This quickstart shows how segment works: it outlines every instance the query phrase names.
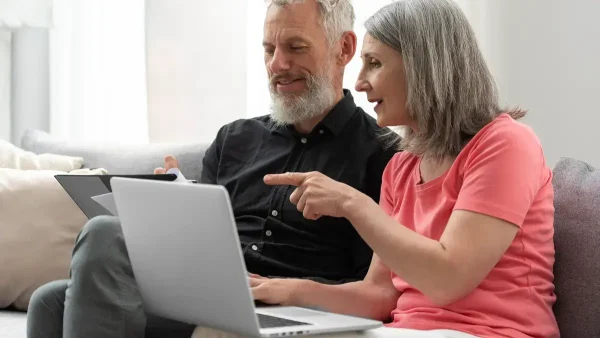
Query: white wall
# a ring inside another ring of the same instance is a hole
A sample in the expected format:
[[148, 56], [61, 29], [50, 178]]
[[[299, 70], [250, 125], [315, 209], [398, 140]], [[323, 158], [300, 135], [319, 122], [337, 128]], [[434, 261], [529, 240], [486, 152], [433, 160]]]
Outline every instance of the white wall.
[[11, 71], [10, 73], [11, 65], [11, 35], [9, 31], [0, 28], [0, 140], [10, 141], [11, 135], [10, 128], [11, 124], [10, 103], [10, 81]]
[[148, 97], [150, 142], [185, 142], [194, 141], [205, 142], [212, 141], [219, 127], [236, 119], [245, 117], [247, 109], [246, 88], [246, 72], [247, 68], [246, 51], [247, 0], [229, 1], [146, 0], [146, 26]]
[[11, 61], [11, 140], [13, 144], [20, 145], [21, 138], [25, 130], [34, 129], [48, 132], [50, 127], [49, 114], [50, 101], [49, 78], [49, 36], [46, 28], [22, 28], [12, 33]]
[[572, 157], [587, 161], [596, 166], [600, 166], [600, 151], [597, 146], [600, 142], [600, 112], [598, 101], [600, 92], [600, 1], [592, 0], [570, 1], [555, 0], [501, 1], [487, 0], [489, 22], [486, 37], [489, 41], [489, 53], [494, 56], [494, 69], [503, 102], [518, 105], [530, 111], [529, 115], [524, 121], [532, 126], [542, 141], [549, 164], [553, 166], [562, 157]]
[[76, 0], [53, 0], [53, 23], [50, 32], [50, 130], [56, 137], [76, 142], [108, 144], [148, 143], [147, 108], [145, 66], [145, 0], [108, 0], [98, 1]]

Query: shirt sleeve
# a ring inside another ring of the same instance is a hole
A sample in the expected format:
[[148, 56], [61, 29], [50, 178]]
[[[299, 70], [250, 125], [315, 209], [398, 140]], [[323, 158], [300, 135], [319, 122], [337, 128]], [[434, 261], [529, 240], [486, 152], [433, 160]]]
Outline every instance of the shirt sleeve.
[[204, 156], [202, 160], [202, 171], [201, 176], [200, 183], [209, 184], [217, 184], [217, 180], [218, 168], [220, 160], [220, 155], [227, 129], [227, 126], [223, 126], [219, 131], [215, 139], [207, 149]]
[[394, 205], [394, 195], [393, 197], [394, 185], [395, 168], [394, 164], [397, 160], [399, 153], [397, 153], [389, 162], [385, 168], [383, 172], [381, 183], [379, 204], [382, 209], [389, 215], [393, 215]]
[[527, 127], [516, 122], [512, 122], [499, 125], [494, 129], [490, 129], [471, 149], [465, 161], [462, 185], [454, 209], [472, 211], [501, 219], [521, 227], [526, 216], [543, 183], [549, 179], [549, 175], [540, 143], [534, 133]]

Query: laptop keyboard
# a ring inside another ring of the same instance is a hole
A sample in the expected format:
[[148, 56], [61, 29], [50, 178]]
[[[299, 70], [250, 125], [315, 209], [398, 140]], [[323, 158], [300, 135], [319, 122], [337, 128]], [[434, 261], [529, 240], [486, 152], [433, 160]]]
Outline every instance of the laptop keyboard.
[[312, 325], [312, 324], [301, 322], [290, 320], [272, 316], [261, 314], [257, 314], [260, 328], [270, 328], [285, 327], [303, 325]]

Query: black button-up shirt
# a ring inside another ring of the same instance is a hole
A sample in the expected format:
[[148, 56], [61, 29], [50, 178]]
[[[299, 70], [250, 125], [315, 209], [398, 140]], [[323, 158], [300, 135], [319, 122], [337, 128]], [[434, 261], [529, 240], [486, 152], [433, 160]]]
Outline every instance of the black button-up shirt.
[[333, 179], [355, 187], [378, 202], [383, 171], [394, 152], [393, 147], [386, 147], [386, 140], [382, 138], [383, 129], [377, 126], [375, 120], [354, 104], [353, 96], [345, 89], [344, 97], [310, 134], [300, 134], [292, 127], [276, 127], [269, 116], [235, 121], [221, 128], [215, 140], [208, 149], [203, 161], [202, 183], [223, 185], [229, 192], [247, 269], [251, 272], [265, 276], [275, 276], [309, 278], [323, 282], [338, 283], [362, 279], [368, 270], [373, 253], [348, 221], [342, 218], [322, 217], [316, 221], [306, 220], [289, 199], [295, 187], [287, 186], [268, 186], [263, 181], [264, 175], [273, 173], [318, 171]]

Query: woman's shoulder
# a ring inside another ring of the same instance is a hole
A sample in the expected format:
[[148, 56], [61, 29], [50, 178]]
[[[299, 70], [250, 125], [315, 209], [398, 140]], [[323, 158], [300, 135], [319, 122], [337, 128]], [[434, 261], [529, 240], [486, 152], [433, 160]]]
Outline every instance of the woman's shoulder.
[[405, 169], [412, 166], [416, 165], [420, 157], [410, 152], [406, 151], [400, 151], [395, 154], [389, 162], [388, 167], [392, 167], [396, 170]]
[[477, 143], [493, 144], [496, 143], [511, 143], [523, 145], [528, 145], [540, 147], [541, 143], [539, 139], [531, 127], [521, 122], [516, 120], [507, 113], [502, 113], [480, 131], [473, 140]]
[[464, 156], [470, 157], [481, 152], [489, 153], [498, 150], [521, 153], [524, 152], [532, 154], [543, 154], [541, 142], [531, 127], [521, 122], [516, 120], [507, 113], [503, 113], [479, 131], [467, 145], [464, 150]]
[[403, 181], [409, 178], [414, 171], [417, 166], [420, 157], [414, 154], [407, 151], [400, 151], [393, 155], [393, 156], [388, 163], [384, 172], [383, 178], [388, 184], [399, 180]]
[[543, 149], [539, 139], [532, 128], [521, 122], [516, 120], [508, 114], [504, 113], [497, 117], [476, 134], [474, 138], [468, 143], [459, 156], [462, 169], [474, 168], [505, 167], [509, 167], [511, 162], [516, 162], [519, 168], [527, 168], [534, 170], [533, 168], [539, 168], [546, 177], [548, 169]]

